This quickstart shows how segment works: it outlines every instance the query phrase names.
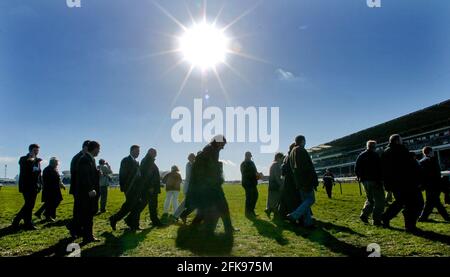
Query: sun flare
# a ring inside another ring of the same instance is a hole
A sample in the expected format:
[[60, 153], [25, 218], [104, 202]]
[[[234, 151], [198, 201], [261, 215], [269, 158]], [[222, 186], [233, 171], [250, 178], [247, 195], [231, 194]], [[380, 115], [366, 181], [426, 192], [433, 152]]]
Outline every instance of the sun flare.
[[214, 25], [203, 22], [199, 24], [195, 24], [190, 28], [186, 29], [184, 33], [179, 40], [179, 47], [184, 59], [193, 66], [202, 70], [212, 69], [217, 66], [217, 65], [226, 61], [226, 56], [228, 52], [229, 40], [222, 30], [218, 29]]

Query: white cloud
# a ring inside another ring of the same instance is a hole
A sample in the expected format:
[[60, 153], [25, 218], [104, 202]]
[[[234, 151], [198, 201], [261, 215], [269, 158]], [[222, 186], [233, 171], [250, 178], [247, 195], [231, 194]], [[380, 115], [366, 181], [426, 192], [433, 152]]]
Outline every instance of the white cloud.
[[219, 160], [225, 165], [226, 165], [234, 167], [236, 166], [236, 163], [232, 162], [234, 161], [228, 160]]
[[18, 162], [19, 158], [17, 157], [0, 157], [0, 164], [7, 164], [11, 163]]
[[277, 68], [275, 72], [277, 76], [277, 78], [281, 81], [294, 81], [298, 80], [300, 81], [304, 81], [304, 78], [296, 75], [293, 73], [289, 71], [285, 70], [281, 68]]

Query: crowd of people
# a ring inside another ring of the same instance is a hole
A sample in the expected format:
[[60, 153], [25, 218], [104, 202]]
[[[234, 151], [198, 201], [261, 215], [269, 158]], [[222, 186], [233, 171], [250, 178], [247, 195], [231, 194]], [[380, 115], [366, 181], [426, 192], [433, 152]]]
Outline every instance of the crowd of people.
[[[180, 220], [186, 225], [189, 214], [196, 213], [189, 225], [210, 234], [214, 233], [219, 219], [223, 222], [225, 233], [230, 235], [239, 230], [233, 226], [227, 201], [222, 186], [224, 182], [223, 165], [218, 158], [227, 141], [223, 135], [217, 135], [199, 153], [189, 153], [186, 167], [184, 184], [176, 164], [162, 179], [156, 162], [157, 150], [151, 147], [139, 163], [140, 145], [131, 145], [129, 154], [120, 162], [119, 179], [120, 189], [126, 198], [119, 210], [108, 219], [111, 227], [114, 231], [118, 222], [123, 220], [132, 231], [140, 230], [140, 214], [148, 206], [152, 226], [163, 226], [167, 219]], [[400, 135], [392, 135], [386, 148], [380, 156], [376, 151], [376, 141], [367, 141], [366, 148], [356, 159], [355, 173], [366, 193], [366, 200], [359, 217], [367, 225], [371, 216], [374, 225], [389, 228], [391, 220], [403, 211], [406, 232], [417, 232], [416, 221], [428, 221], [432, 211], [435, 207], [447, 222], [450, 218], [440, 199], [442, 184], [440, 167], [431, 147], [423, 148], [423, 157], [420, 161], [403, 145]], [[273, 215], [274, 219], [286, 220], [306, 228], [315, 228], [312, 212], [319, 180], [309, 153], [305, 148], [306, 140], [304, 136], [298, 135], [286, 154], [276, 153], [270, 167], [267, 203], [264, 211], [269, 218]], [[105, 212], [112, 173], [110, 165], [101, 158], [97, 166], [95, 159], [100, 151], [100, 144], [95, 141], [85, 141], [80, 152], [73, 157], [70, 165], [71, 183], [69, 192], [74, 198], [72, 218], [67, 226], [72, 238], [83, 238], [84, 243], [98, 241], [93, 232], [94, 215]], [[61, 189], [65, 189], [58, 171], [58, 158], [51, 158], [47, 167], [41, 172], [41, 160], [38, 156], [40, 147], [36, 144], [31, 144], [27, 155], [20, 158], [19, 191], [23, 194], [24, 204], [13, 220], [12, 227], [17, 230], [22, 219], [26, 230], [35, 230], [32, 215], [38, 193], [42, 190], [42, 206], [34, 215], [40, 218], [44, 215], [46, 221], [55, 221], [57, 208], [62, 200]], [[264, 176], [257, 169], [250, 152], [246, 152], [240, 167], [242, 178], [242, 186], [245, 192], [245, 216], [251, 218], [257, 217], [255, 210], [258, 199], [258, 181]], [[328, 197], [332, 198], [332, 187], [335, 180], [334, 176], [328, 169], [322, 178]], [[158, 196], [161, 192], [162, 183], [166, 185], [163, 220], [158, 217]], [[393, 194], [394, 200], [386, 209], [385, 190]], [[181, 189], [185, 197], [180, 204], [178, 199]], [[421, 194], [424, 189], [426, 193], [426, 202]]]

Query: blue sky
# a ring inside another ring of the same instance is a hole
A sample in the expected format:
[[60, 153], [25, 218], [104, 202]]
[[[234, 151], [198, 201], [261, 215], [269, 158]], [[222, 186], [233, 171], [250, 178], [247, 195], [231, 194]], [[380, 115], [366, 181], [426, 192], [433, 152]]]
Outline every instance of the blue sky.
[[[206, 104], [223, 108], [227, 106], [276, 106], [280, 108], [280, 150], [285, 151], [295, 135], [306, 134], [308, 146], [314, 146], [448, 99], [450, 83], [450, 26], [449, 22], [450, 2], [438, 0], [428, 1], [412, 0], [382, 1], [382, 9], [369, 9], [363, 0], [207, 1], [207, 14], [211, 20], [224, 5], [218, 24], [223, 26], [250, 8], [257, 7], [228, 30], [245, 53], [263, 59], [265, 63], [234, 56], [226, 60], [246, 78], [246, 82], [225, 67], [218, 67], [228, 94], [228, 103], [214, 76], [209, 74], [206, 82], [202, 82], [198, 72], [192, 75], [174, 105], [192, 107], [194, 98], [211, 96]], [[180, 35], [180, 28], [148, 0], [123, 1], [119, 0], [82, 0], [82, 8], [68, 9], [64, 0], [16, 1], [0, 1], [0, 165], [8, 164], [8, 176], [13, 177], [18, 173], [17, 158], [26, 153], [28, 144], [37, 142], [41, 145], [41, 155], [45, 160], [54, 155], [60, 158], [62, 170], [67, 169], [71, 158], [80, 148], [82, 141], [88, 138], [98, 140], [102, 146], [100, 157], [109, 161], [114, 171], [118, 171], [120, 159], [127, 155], [130, 144], [140, 144], [145, 151], [152, 146], [159, 150], [158, 163], [163, 171], [175, 163], [184, 169], [187, 154], [202, 149], [203, 143], [174, 143], [169, 133], [175, 121], [170, 119], [171, 105], [188, 67], [185, 63], [164, 74], [179, 58], [178, 54], [155, 56], [151, 54], [173, 48], [174, 39], [164, 34]], [[225, 168], [226, 179], [239, 179], [238, 166], [246, 150], [254, 151], [254, 159], [259, 169], [266, 172], [274, 155], [259, 153], [259, 143], [231, 143], [221, 154], [222, 159], [229, 161]], [[201, 14], [202, 1], [181, 1], [159, 1], [159, 3], [184, 24], [190, 24], [186, 4], [196, 18]]]

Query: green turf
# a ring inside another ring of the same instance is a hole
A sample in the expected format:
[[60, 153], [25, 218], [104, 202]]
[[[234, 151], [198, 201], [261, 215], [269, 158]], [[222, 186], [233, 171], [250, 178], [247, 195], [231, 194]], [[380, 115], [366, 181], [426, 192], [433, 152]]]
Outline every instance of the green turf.
[[[371, 243], [380, 244], [382, 256], [450, 256], [450, 224], [445, 223], [436, 213], [430, 217], [438, 222], [432, 223], [419, 223], [418, 226], [425, 231], [420, 236], [404, 233], [401, 213], [392, 223], [393, 229], [389, 230], [361, 223], [358, 216], [365, 198], [359, 195], [358, 185], [344, 183], [342, 196], [336, 186], [334, 192], [335, 198], [331, 200], [327, 198], [323, 189], [319, 189], [313, 210], [318, 228], [314, 230], [307, 230], [284, 223], [274, 222], [268, 219], [263, 212], [267, 196], [267, 186], [259, 186], [259, 198], [257, 206], [258, 219], [251, 221], [243, 215], [244, 203], [244, 192], [240, 185], [224, 185], [230, 207], [233, 223], [241, 231], [236, 233], [233, 241], [221, 235], [223, 227], [219, 224], [217, 237], [206, 238], [190, 231], [178, 223], [162, 228], [151, 228], [147, 208], [141, 216], [141, 227], [146, 229], [135, 234], [126, 231], [125, 224], [120, 221], [117, 231], [112, 231], [107, 220], [110, 215], [118, 210], [124, 198], [119, 189], [110, 189], [107, 212], [95, 218], [95, 235], [102, 240], [82, 247], [82, 256], [163, 256], [167, 257], [180, 256], [343, 256], [366, 255], [366, 246]], [[15, 187], [3, 187], [0, 191], [0, 256], [20, 256], [25, 255], [48, 256], [58, 256], [67, 255], [66, 247], [70, 242], [65, 225], [71, 214], [73, 199], [64, 191], [64, 199], [58, 210], [58, 221], [54, 223], [40, 223], [36, 220], [39, 231], [22, 231], [11, 234], [6, 228], [24, 201]], [[164, 192], [159, 199], [159, 211], [162, 212]], [[38, 200], [35, 210], [41, 204]]]

